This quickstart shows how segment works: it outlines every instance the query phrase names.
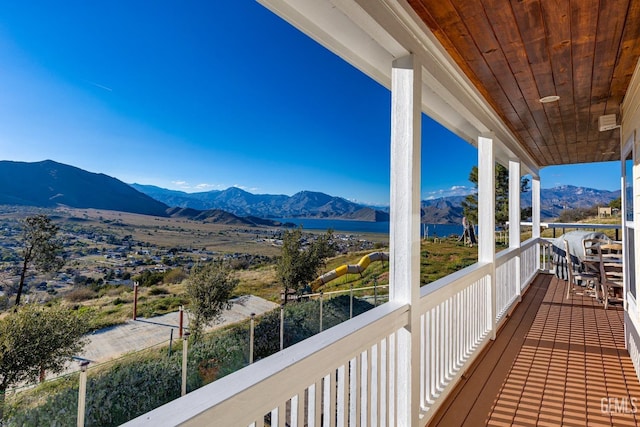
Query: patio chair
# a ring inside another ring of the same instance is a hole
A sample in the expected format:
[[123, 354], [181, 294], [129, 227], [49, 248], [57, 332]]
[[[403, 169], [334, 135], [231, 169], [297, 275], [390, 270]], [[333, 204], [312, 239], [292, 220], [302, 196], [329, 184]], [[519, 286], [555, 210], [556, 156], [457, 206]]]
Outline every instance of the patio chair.
[[597, 250], [597, 246], [601, 244], [606, 244], [611, 242], [607, 239], [597, 238], [586, 238], [582, 240], [583, 252], [583, 257], [598, 257]]
[[612, 243], [610, 244], [602, 244], [597, 246], [598, 255], [600, 260], [600, 281], [603, 298], [604, 308], [607, 309], [610, 297], [619, 301], [623, 301], [623, 280], [622, 245], [618, 243]]
[[[584, 286], [586, 290], [590, 282], [597, 296], [597, 287], [596, 285], [598, 278], [596, 273], [581, 271], [579, 262], [574, 262], [575, 257], [573, 257], [570, 251], [568, 241], [564, 240], [567, 275], [567, 292], [566, 299], [569, 299], [572, 288], [576, 285]], [[581, 283], [584, 282], [584, 285]]]

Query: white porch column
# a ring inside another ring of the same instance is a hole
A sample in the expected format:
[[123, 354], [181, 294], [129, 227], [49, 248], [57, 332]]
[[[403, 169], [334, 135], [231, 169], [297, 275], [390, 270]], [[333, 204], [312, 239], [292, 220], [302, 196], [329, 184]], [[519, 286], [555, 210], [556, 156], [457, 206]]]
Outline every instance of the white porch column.
[[[532, 177], [532, 185], [531, 189], [532, 193], [532, 238], [540, 238], [540, 193], [541, 189], [540, 184], [540, 177]], [[539, 243], [536, 247], [536, 259], [538, 264], [537, 267], [538, 271], [540, 268], [540, 247]]]
[[[621, 158], [620, 162], [621, 170], [620, 180], [621, 190], [621, 237], [623, 244], [623, 255], [624, 259], [623, 264], [623, 302], [624, 310], [628, 312], [628, 304], [627, 293], [632, 292], [632, 295], [635, 295], [635, 289], [632, 291], [629, 286], [635, 287], [637, 285], [629, 283], [627, 270], [629, 265], [629, 251], [626, 247], [628, 240], [626, 218], [627, 199], [626, 190], [627, 183], [625, 153], [625, 147], [621, 140]], [[629, 348], [626, 341], [627, 335], [625, 332], [625, 348]], [[622, 135], [622, 129], [619, 129], [620, 134]]]
[[[520, 234], [520, 229], [521, 209], [520, 202], [521, 196], [520, 191], [521, 169], [521, 165], [519, 161], [510, 161], [509, 166], [509, 247], [513, 249], [520, 248], [521, 241]], [[520, 254], [519, 252], [515, 259], [515, 275], [514, 279], [517, 286], [516, 291], [518, 296], [518, 300], [521, 301], [521, 287]]]
[[399, 426], [419, 426], [419, 345], [420, 341], [419, 314], [413, 307], [417, 307], [419, 299], [420, 275], [420, 184], [421, 122], [421, 66], [412, 54], [393, 61], [392, 78], [391, 123], [391, 174], [390, 199], [390, 300], [411, 305], [411, 322], [408, 328], [400, 331], [397, 335], [398, 345], [396, 357], [397, 369], [396, 375], [395, 410]]
[[492, 332], [492, 339], [495, 339], [496, 333], [496, 290], [495, 267], [495, 164], [493, 135], [487, 135], [478, 137], [478, 251], [478, 261], [481, 263], [490, 263], [492, 266], [491, 279], [491, 290], [488, 302], [491, 306], [489, 323], [490, 321]]

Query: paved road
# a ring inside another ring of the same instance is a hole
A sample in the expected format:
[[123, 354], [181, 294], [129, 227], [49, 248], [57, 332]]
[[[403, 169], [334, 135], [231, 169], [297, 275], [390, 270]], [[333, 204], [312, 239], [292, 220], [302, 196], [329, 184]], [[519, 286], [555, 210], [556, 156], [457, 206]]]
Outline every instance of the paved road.
[[[77, 356], [91, 361], [91, 365], [108, 361], [119, 357], [127, 353], [134, 352], [157, 345], [168, 344], [172, 328], [174, 341], [178, 339], [179, 316], [178, 311], [168, 314], [147, 319], [141, 318], [130, 320], [123, 324], [96, 331], [89, 336], [90, 341], [85, 347], [83, 353]], [[224, 311], [220, 322], [210, 326], [207, 330], [211, 330], [246, 319], [253, 313], [259, 315], [277, 308], [278, 304], [250, 295], [234, 299], [231, 309]], [[79, 370], [79, 363], [72, 363], [66, 373]], [[184, 326], [188, 327], [188, 317], [185, 312], [184, 319]]]

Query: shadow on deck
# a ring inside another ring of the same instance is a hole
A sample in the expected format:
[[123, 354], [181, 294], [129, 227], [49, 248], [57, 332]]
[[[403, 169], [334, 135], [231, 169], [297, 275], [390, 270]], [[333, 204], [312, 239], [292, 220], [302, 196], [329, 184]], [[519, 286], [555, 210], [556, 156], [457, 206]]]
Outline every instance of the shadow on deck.
[[486, 425], [495, 426], [635, 426], [640, 424], [640, 385], [624, 342], [624, 312], [620, 305], [610, 305], [607, 311], [591, 297], [573, 293], [571, 299], [565, 299], [566, 282], [550, 275], [541, 274], [536, 279], [496, 338], [480, 356], [433, 418], [430, 426]]

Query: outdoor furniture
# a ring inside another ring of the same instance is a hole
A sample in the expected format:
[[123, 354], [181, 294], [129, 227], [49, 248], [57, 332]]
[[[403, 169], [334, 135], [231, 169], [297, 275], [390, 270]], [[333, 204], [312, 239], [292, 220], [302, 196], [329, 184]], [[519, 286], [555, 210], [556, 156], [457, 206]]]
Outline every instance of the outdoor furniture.
[[600, 277], [600, 282], [602, 291], [604, 308], [607, 309], [610, 297], [622, 302], [623, 296], [623, 276], [622, 245], [618, 243], [596, 245], [599, 259]]
[[586, 290], [590, 282], [591, 283], [597, 295], [597, 287], [598, 277], [595, 272], [589, 272], [581, 271], [581, 263], [579, 259], [573, 256], [572, 256], [568, 241], [564, 239], [565, 252], [567, 271], [567, 290], [566, 299], [569, 299], [572, 288], [576, 285], [584, 286]]
[[602, 244], [607, 244], [611, 241], [607, 239], [595, 238], [583, 239], [583, 254], [580, 259], [585, 269], [591, 272], [596, 273], [600, 278], [600, 258], [598, 252], [598, 246]]
[[603, 243], [609, 243], [612, 241], [608, 238], [604, 239], [600, 237], [594, 237], [590, 238], [586, 238], [582, 240], [583, 252], [583, 257], [597, 257], [598, 255], [596, 246]]
[[[583, 230], [576, 230], [565, 233], [557, 238], [548, 239], [552, 245], [552, 263], [554, 266], [556, 277], [566, 281], [568, 279], [565, 240], [569, 243], [569, 251], [574, 257], [574, 262], [577, 263], [576, 258], [581, 262], [585, 259], [583, 241], [596, 239], [608, 243], [612, 241], [605, 233]], [[596, 263], [595, 270], [591, 270], [599, 275], [599, 268]], [[597, 254], [593, 253], [593, 259], [598, 262]]]

